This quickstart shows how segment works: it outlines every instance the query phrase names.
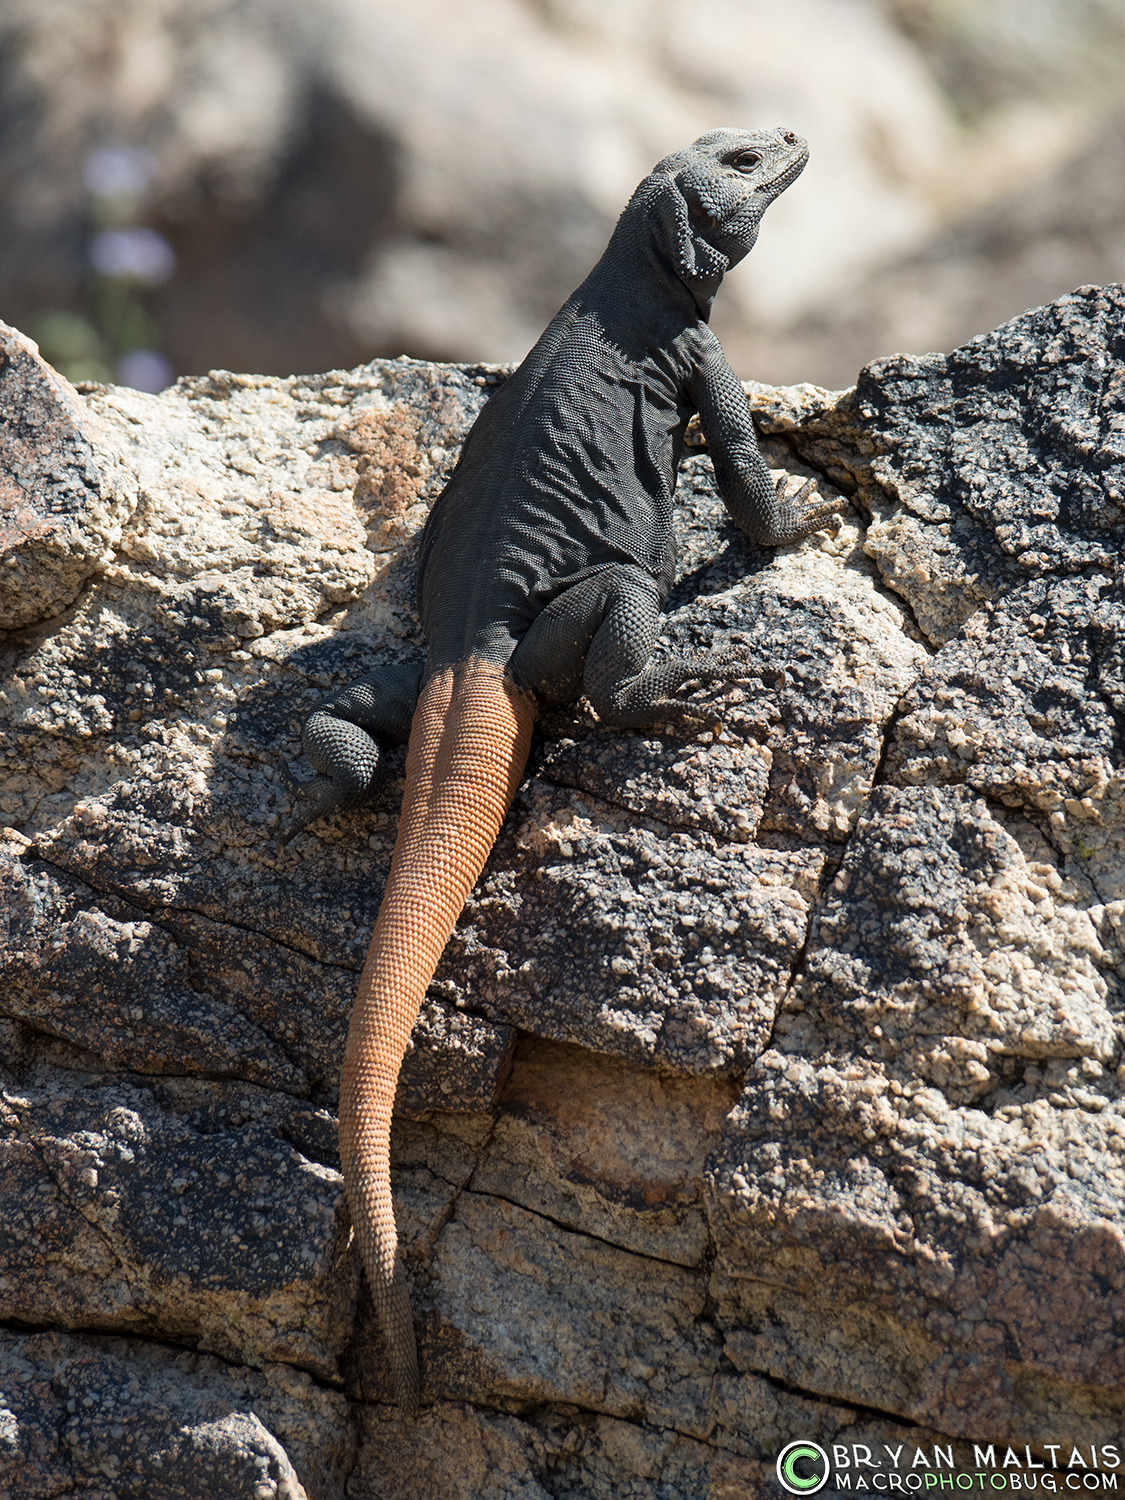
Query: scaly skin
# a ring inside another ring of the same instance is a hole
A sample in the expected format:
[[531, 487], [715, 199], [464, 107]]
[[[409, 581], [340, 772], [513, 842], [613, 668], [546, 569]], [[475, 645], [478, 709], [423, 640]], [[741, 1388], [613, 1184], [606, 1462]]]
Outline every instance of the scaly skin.
[[340, 1131], [345, 1184], [359, 1246], [389, 1350], [396, 1400], [409, 1411], [419, 1403], [419, 1374], [413, 1327], [397, 1247], [389, 1169], [389, 1136], [398, 1071], [422, 998], [463, 904], [482, 869], [523, 771], [536, 706], [587, 699], [603, 724], [633, 728], [694, 711], [684, 685], [737, 672], [730, 657], [650, 659], [675, 571], [672, 517], [677, 468], [689, 419], [698, 412], [727, 512], [753, 543], [769, 547], [796, 541], [828, 523], [838, 506], [816, 502], [812, 482], [788, 500], [760, 456], [746, 398], [707, 322], [722, 276], [752, 248], [765, 207], [799, 175], [807, 158], [806, 144], [790, 131], [717, 130], [662, 161], [635, 191], [599, 263], [563, 307], [518, 370], [489, 398], [467, 439], [455, 473], [429, 515], [420, 550], [418, 597], [427, 660], [388, 664], [331, 696], [306, 722], [302, 746], [321, 776], [311, 791], [311, 809], [289, 825], [282, 844], [317, 817], [367, 797], [381, 779], [381, 746], [410, 740], [407, 786], [391, 872], [359, 989], [341, 1082]]
[[401, 1062], [426, 989], [457, 918], [489, 855], [526, 764], [534, 718], [532, 702], [504, 679], [502, 671], [491, 664], [473, 660], [433, 676], [419, 700], [410, 737], [402, 815], [388, 882], [363, 970], [349, 1030], [340, 1090], [340, 1151], [347, 1194], [360, 1252], [386, 1342], [398, 1405], [416, 1411], [420, 1392], [417, 1353], [409, 1299], [399, 1258], [390, 1182], [389, 1145], [391, 1116]]

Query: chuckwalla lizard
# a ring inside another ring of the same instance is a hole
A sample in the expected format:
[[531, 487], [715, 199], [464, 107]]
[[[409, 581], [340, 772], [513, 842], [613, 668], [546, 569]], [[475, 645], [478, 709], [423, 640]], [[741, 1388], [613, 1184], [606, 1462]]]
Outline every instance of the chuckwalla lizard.
[[788, 501], [760, 456], [746, 397], [707, 322], [723, 275], [753, 247], [764, 210], [803, 171], [806, 143], [790, 131], [717, 129], [659, 163], [631, 197], [599, 262], [555, 317], [524, 361], [487, 402], [467, 437], [459, 463], [424, 526], [417, 588], [427, 652], [423, 665], [387, 664], [333, 695], [307, 718], [303, 750], [320, 774], [310, 793], [312, 805], [283, 835], [282, 842], [323, 814], [365, 798], [381, 778], [381, 746], [408, 741], [406, 787], [391, 868], [356, 998], [342, 1071], [339, 1108], [341, 1160], [355, 1234], [386, 1342], [396, 1399], [405, 1410], [416, 1410], [421, 1386], [410, 1302], [397, 1248], [389, 1163], [391, 1115], [401, 1062], [422, 1000], [463, 904], [480, 874], [524, 770], [537, 708], [586, 698], [604, 725], [637, 727], [690, 711], [685, 684], [733, 674], [728, 657], [649, 659], [673, 578], [672, 501], [687, 423], [697, 411], [724, 504], [736, 524], [759, 546], [791, 543], [826, 525], [837, 507], [816, 501], [812, 480]]

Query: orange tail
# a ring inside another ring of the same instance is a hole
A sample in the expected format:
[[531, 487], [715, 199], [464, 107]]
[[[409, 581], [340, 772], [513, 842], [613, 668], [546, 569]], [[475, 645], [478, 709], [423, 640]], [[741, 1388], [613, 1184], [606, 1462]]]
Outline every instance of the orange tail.
[[391, 1193], [389, 1151], [391, 1116], [401, 1062], [421, 1003], [454, 924], [489, 855], [526, 764], [534, 718], [532, 706], [493, 665], [472, 659], [431, 679], [421, 696], [412, 722], [402, 814], [388, 881], [361, 978], [348, 1036], [340, 1089], [340, 1146], [345, 1186], [359, 1249], [389, 1353], [397, 1402], [409, 1412], [417, 1408], [420, 1391], [415, 1335], [405, 1281], [399, 1259]]

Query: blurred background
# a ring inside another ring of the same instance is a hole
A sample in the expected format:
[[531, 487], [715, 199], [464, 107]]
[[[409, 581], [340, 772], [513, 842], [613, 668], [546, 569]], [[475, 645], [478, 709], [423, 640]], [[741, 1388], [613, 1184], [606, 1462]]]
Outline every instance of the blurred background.
[[789, 126], [809, 138], [813, 156], [801, 180], [768, 212], [757, 249], [722, 289], [714, 323], [740, 376], [846, 386], [867, 359], [893, 351], [944, 350], [1078, 284], [1125, 279], [1125, 0], [448, 0], [0, 0], [0, 317], [38, 339], [45, 355], [72, 379], [112, 379], [147, 390], [216, 367], [286, 375], [354, 365], [377, 355], [499, 361], [519, 359], [599, 254], [628, 193], [658, 158], [716, 125]]

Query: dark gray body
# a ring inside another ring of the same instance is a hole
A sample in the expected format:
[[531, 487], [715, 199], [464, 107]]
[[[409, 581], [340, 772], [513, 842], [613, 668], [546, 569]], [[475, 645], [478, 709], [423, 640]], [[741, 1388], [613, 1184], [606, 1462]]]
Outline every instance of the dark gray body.
[[315, 805], [288, 830], [282, 841], [327, 811], [367, 795], [379, 778], [379, 743], [405, 741], [421, 684], [436, 672], [475, 657], [498, 665], [541, 704], [572, 701], [585, 694], [603, 722], [634, 727], [690, 709], [678, 692], [687, 681], [730, 673], [729, 661], [672, 659], [651, 666], [650, 653], [673, 578], [673, 495], [687, 422], [698, 411], [725, 505], [739, 528], [762, 546], [792, 542], [825, 525], [837, 507], [805, 504], [811, 483], [792, 501], [782, 499], [759, 452], [746, 398], [707, 322], [723, 273], [752, 247], [764, 208], [799, 174], [807, 158], [805, 143], [788, 131], [715, 131], [663, 162], [636, 190], [597, 266], [557, 315], [526, 359], [484, 407], [466, 441], [459, 464], [428, 519], [422, 544], [417, 595], [428, 654], [420, 667], [387, 666], [334, 695], [307, 721], [303, 748], [322, 775], [313, 793]]
[[[653, 579], [663, 603], [674, 576], [671, 539], [675, 477], [687, 423], [697, 406], [691, 392], [712, 334], [682, 307], [630, 307], [611, 276], [594, 274], [558, 315], [523, 365], [490, 400], [468, 437], [458, 470], [431, 513], [423, 538], [417, 593], [433, 664], [453, 664], [469, 654], [506, 663], [541, 611], [594, 569], [637, 567]], [[464, 580], [454, 591], [448, 587], [450, 577]]]

